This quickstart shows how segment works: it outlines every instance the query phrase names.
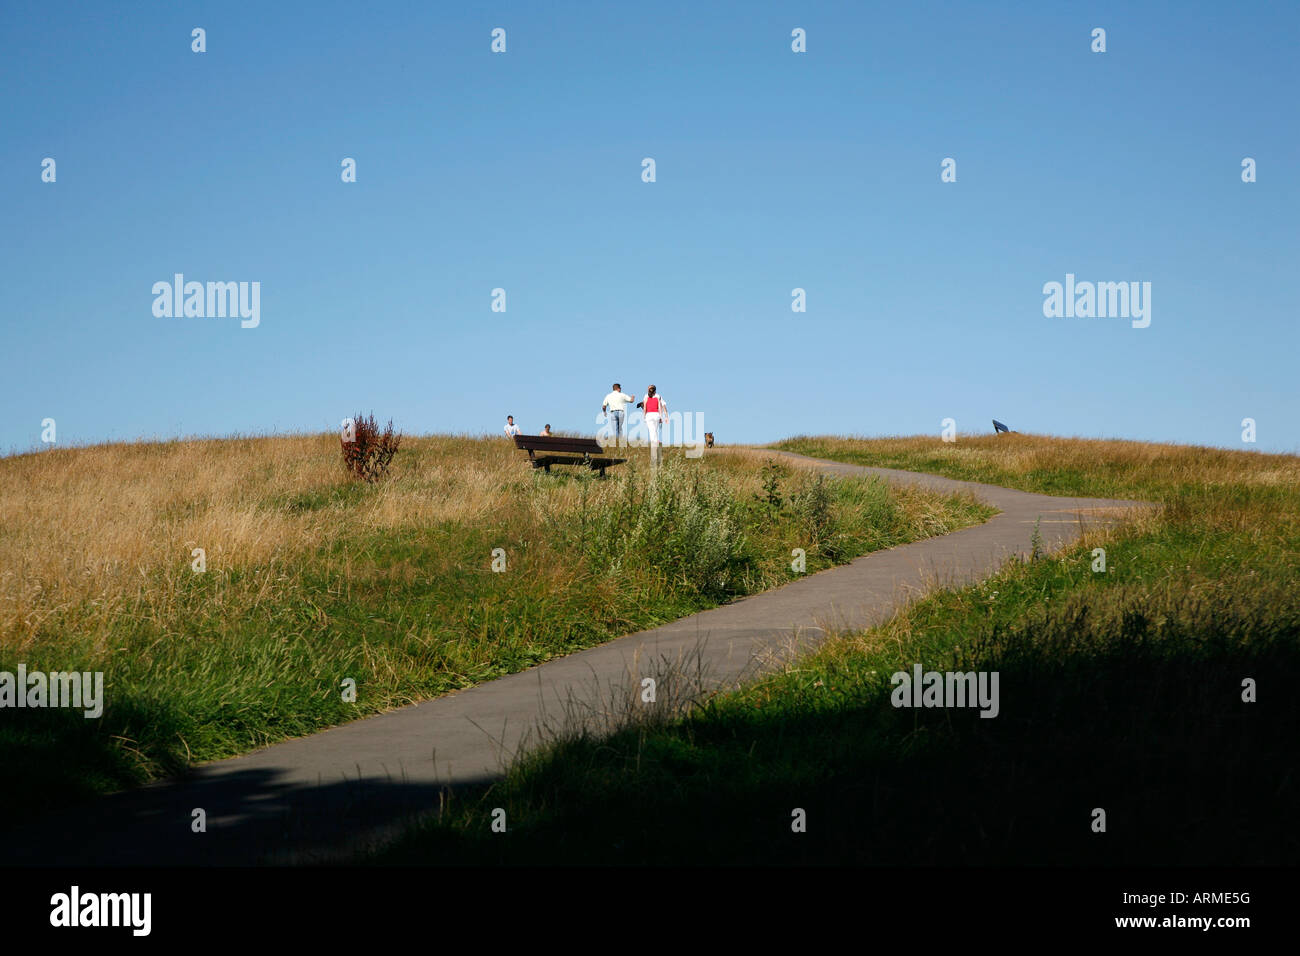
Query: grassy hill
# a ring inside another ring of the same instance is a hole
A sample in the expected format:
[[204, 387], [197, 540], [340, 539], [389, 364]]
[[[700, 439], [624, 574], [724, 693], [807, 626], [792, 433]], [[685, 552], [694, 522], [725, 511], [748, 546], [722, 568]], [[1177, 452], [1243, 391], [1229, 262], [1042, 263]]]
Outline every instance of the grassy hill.
[[[1014, 434], [944, 443], [930, 437], [871, 440], [801, 437], [777, 447], [852, 463], [925, 471], [1039, 492], [1149, 500], [1163, 507], [1125, 527], [1092, 534], [1057, 557], [1010, 565], [980, 585], [930, 596], [879, 628], [832, 638], [815, 653], [734, 693], [714, 697], [671, 723], [630, 724], [611, 736], [568, 735], [522, 760], [502, 783], [458, 795], [442, 818], [429, 820], [373, 858], [399, 863], [532, 862], [963, 864], [1247, 864], [1300, 862], [1300, 838], [1290, 819], [1300, 798], [1300, 693], [1300, 457], [1115, 441], [1087, 441]], [[1002, 713], [990, 721], [969, 710], [894, 708], [889, 675], [918, 663], [928, 670], [999, 671]], [[491, 832], [492, 809], [506, 810], [507, 833]], [[792, 832], [794, 809], [806, 812], [806, 833]], [[1093, 830], [1098, 808], [1106, 812], [1106, 831]], [[1106, 571], [1095, 570], [1098, 547], [1105, 549]]]
[[[723, 451], [690, 461], [673, 453], [652, 482], [642, 449], [603, 482], [582, 474], [535, 474], [505, 440], [444, 437], [407, 438], [388, 479], [374, 486], [345, 477], [335, 435], [122, 444], [48, 451], [0, 461], [0, 671], [104, 671], [107, 706], [100, 720], [67, 710], [0, 710], [0, 765], [13, 769], [0, 792], [0, 812], [10, 816], [110, 790], [474, 684], [790, 580], [790, 550], [805, 548], [810, 572], [860, 554], [983, 521], [992, 511], [970, 500], [891, 488], [874, 481], [816, 482], [804, 473]], [[494, 549], [504, 551], [505, 572], [492, 571]], [[356, 683], [356, 702], [343, 700], [342, 684]]]

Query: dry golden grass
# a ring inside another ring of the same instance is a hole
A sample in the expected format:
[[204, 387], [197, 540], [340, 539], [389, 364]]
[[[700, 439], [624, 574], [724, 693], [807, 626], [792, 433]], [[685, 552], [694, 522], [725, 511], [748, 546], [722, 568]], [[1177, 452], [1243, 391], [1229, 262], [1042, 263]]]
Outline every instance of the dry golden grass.
[[[204, 548], [207, 572], [216, 576], [245, 572], [213, 599], [253, 607], [296, 589], [306, 556], [346, 537], [427, 527], [442, 522], [508, 518], [524, 509], [558, 515], [580, 507], [584, 493], [592, 504], [623, 491], [621, 482], [552, 481], [535, 487], [521, 454], [508, 442], [441, 436], [405, 438], [389, 479], [359, 495], [340, 464], [337, 438], [331, 434], [116, 444], [43, 452], [0, 460], [0, 505], [6, 517], [0, 537], [0, 644], [19, 648], [39, 634], [44, 621], [55, 614], [102, 645], [113, 622], [131, 614], [158, 622], [168, 619], [191, 570], [192, 550]], [[742, 452], [710, 453], [710, 463], [743, 495], [758, 494], [761, 481]], [[623, 452], [635, 467], [645, 467], [649, 452], [637, 447]], [[344, 579], [359, 580], [345, 555], [334, 569]]]
[[193, 548], [204, 548], [208, 572], [260, 569], [251, 599], [274, 583], [282, 589], [301, 564], [296, 559], [343, 536], [479, 517], [512, 504], [511, 487], [527, 474], [508, 444], [449, 438], [407, 438], [391, 479], [343, 508], [293, 506], [294, 497], [346, 493], [350, 483], [339, 462], [337, 437], [327, 435], [119, 444], [43, 452], [0, 460], [0, 507], [7, 516], [0, 539], [0, 643], [21, 644], [52, 613], [78, 613], [90, 619], [110, 620], [126, 608], [156, 611], [171, 604], [165, 591], [189, 574]]
[[[311, 500], [347, 494], [349, 482], [340, 465], [334, 435], [312, 435], [107, 445], [26, 455], [0, 461], [0, 507], [6, 516], [0, 535], [0, 644], [22, 645], [51, 614], [79, 621], [88, 631], [129, 611], [162, 616], [173, 603], [169, 594], [189, 574], [192, 548], [204, 548], [209, 572], [253, 571], [241, 580], [239, 600], [256, 603], [293, 586], [303, 556], [347, 536], [506, 516], [521, 508], [561, 513], [621, 492], [621, 483], [552, 482], [539, 496], [511, 443], [438, 436], [406, 438], [389, 481], [345, 504]], [[1300, 488], [1300, 457], [1125, 441], [1089, 441], [1014, 434], [963, 438], [951, 445], [930, 437], [886, 438], [864, 442], [815, 438], [824, 452], [867, 449], [874, 463], [923, 468], [979, 480], [1062, 473], [1087, 476], [1102, 495], [1125, 483], [1151, 488], [1237, 486]], [[760, 449], [730, 446], [709, 451], [708, 460], [744, 498], [761, 494]], [[946, 515], [933, 496], [896, 489], [896, 502], [908, 517], [941, 532]], [[634, 467], [645, 467], [646, 449], [625, 450]]]
[[861, 451], [883, 461], [894, 459], [899, 463], [888, 467], [915, 467], [919, 460], [950, 467], [973, 475], [980, 474], [1032, 475], [1067, 474], [1111, 481], [1126, 479], [1136, 487], [1183, 486], [1300, 486], [1300, 456], [1252, 451], [1110, 439], [1082, 439], [1015, 433], [1000, 435], [960, 436], [953, 444], [928, 436], [851, 439], [820, 437], [794, 438], [790, 442], [812, 442], [828, 451]]

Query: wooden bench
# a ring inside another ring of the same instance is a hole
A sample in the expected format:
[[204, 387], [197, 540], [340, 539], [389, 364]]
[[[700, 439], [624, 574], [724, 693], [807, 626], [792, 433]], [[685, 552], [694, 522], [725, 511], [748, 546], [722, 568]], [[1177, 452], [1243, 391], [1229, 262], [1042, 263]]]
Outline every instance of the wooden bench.
[[603, 478], [606, 468], [625, 462], [626, 459], [606, 457], [603, 449], [595, 439], [555, 436], [517, 435], [513, 437], [517, 448], [527, 451], [532, 468], [541, 468], [549, 473], [551, 464], [582, 465], [598, 472]]

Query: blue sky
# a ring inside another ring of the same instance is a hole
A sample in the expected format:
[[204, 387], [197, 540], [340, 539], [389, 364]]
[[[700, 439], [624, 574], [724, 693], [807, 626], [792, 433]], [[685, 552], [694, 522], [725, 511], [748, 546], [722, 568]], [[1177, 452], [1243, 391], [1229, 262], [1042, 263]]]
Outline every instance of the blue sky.
[[[721, 442], [763, 442], [801, 433], [936, 434], [949, 416], [961, 432], [987, 432], [994, 416], [1019, 430], [1298, 451], [1297, 332], [1300, 8], [1292, 4], [554, 3], [68, 4], [7, 1], [0, 9], [0, 274], [8, 301], [0, 451], [38, 447], [43, 418], [55, 418], [59, 444], [159, 437], [331, 429], [360, 408], [411, 432], [499, 432], [508, 412], [530, 433], [544, 424], [594, 434], [600, 401], [614, 380], [638, 395], [653, 381], [677, 411], [699, 412]], [[151, 286], [180, 272], [189, 280], [261, 282], [260, 326], [244, 330], [236, 318], [155, 318]], [[1114, 318], [1044, 318], [1042, 286], [1072, 273], [1080, 280], [1151, 282], [1151, 326]], [[1244, 417], [1257, 420], [1258, 444], [1241, 444]], [[492, 28], [506, 29], [507, 53], [490, 52]], [[1241, 182], [1242, 158], [1256, 159], [1258, 182]], [[342, 158], [357, 160], [357, 182], [340, 181]], [[944, 157], [957, 160], [957, 182], [939, 181]], [[207, 53], [191, 52], [192, 28], [206, 29]], [[1105, 54], [1090, 51], [1093, 27], [1107, 30]], [[807, 53], [791, 52], [793, 28], [807, 30]], [[655, 158], [657, 182], [641, 182], [642, 158]], [[44, 157], [56, 159], [57, 182], [40, 181]], [[807, 312], [791, 312], [793, 288], [806, 289]], [[507, 312], [490, 311], [496, 287], [506, 289]]]

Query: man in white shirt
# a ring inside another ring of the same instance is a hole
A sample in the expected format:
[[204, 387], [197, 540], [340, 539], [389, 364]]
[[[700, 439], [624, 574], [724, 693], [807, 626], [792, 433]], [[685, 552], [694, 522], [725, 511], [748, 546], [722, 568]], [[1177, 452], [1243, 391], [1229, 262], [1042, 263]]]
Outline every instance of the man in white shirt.
[[517, 435], [521, 434], [521, 429], [515, 423], [512, 415], [508, 415], [505, 427], [505, 433], [508, 438], [512, 438]]
[[616, 448], [621, 435], [626, 443], [626, 434], [624, 430], [625, 412], [626, 406], [635, 401], [634, 396], [622, 392], [620, 383], [614, 383], [611, 392], [603, 399], [602, 411], [607, 413], [609, 423], [612, 425]]

